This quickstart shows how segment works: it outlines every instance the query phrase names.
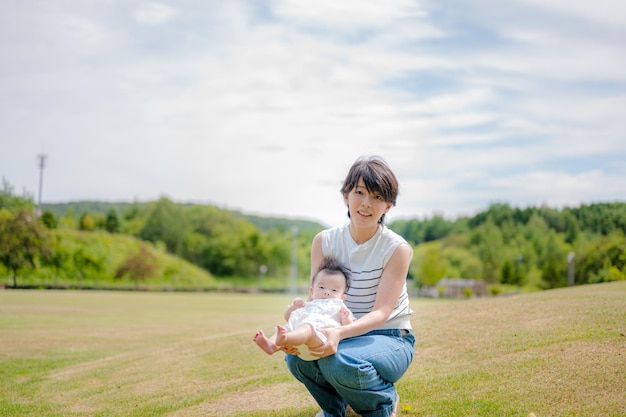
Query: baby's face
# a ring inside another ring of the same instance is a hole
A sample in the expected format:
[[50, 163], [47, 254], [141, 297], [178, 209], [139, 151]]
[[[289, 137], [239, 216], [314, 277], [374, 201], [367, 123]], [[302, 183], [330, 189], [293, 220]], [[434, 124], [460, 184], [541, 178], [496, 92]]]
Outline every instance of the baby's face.
[[329, 274], [325, 272], [320, 272], [316, 278], [311, 289], [311, 299], [324, 299], [335, 298], [345, 300], [346, 295], [345, 294], [346, 287], [345, 282], [345, 278], [343, 274], [337, 273]]

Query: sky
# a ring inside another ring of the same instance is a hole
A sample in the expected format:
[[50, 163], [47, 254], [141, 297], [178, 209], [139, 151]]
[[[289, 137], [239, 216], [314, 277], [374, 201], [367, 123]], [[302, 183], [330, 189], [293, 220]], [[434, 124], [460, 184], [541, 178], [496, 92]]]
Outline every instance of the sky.
[[626, 201], [626, 3], [620, 0], [474, 0], [470, 2], [457, 0], [315, 0], [185, 0], [167, 1], [91, 0], [87, 2], [64, 0], [4, 1], [0, 24], [0, 175], [18, 195], [30, 195], [37, 201], [41, 175], [39, 155], [45, 155], [41, 198], [44, 204], [88, 200], [119, 202], [153, 201], [165, 196], [173, 201], [208, 204], [252, 214], [314, 220], [330, 226], [346, 221], [346, 209], [339, 189], [350, 166], [361, 155], [379, 155], [389, 163], [400, 183], [400, 197], [387, 219], [471, 216], [498, 202], [521, 208], [544, 205], [559, 209], [597, 202]]

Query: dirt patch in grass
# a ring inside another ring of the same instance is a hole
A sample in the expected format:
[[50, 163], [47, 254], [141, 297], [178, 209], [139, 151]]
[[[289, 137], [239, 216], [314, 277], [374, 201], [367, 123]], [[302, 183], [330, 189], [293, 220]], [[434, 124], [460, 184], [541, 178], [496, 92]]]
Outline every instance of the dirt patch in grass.
[[315, 402], [302, 385], [294, 381], [290, 381], [270, 386], [256, 387], [243, 391], [238, 391], [224, 396], [215, 401], [206, 402], [189, 408], [180, 410], [170, 415], [170, 417], [220, 416], [234, 415], [239, 413], [243, 415], [247, 414], [268, 412], [268, 416], [283, 410], [287, 407], [315, 407]]

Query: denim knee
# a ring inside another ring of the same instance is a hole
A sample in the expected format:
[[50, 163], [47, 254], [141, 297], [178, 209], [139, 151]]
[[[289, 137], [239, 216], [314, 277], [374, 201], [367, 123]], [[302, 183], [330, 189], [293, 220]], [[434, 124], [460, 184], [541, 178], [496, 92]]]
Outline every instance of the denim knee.
[[362, 390], [371, 385], [373, 381], [379, 378], [377, 371], [370, 362], [358, 359], [344, 354], [340, 351], [334, 355], [318, 361], [319, 370], [327, 381], [334, 386], [339, 386], [355, 390]]
[[315, 379], [315, 374], [317, 371], [311, 366], [312, 362], [300, 360], [297, 356], [289, 355], [285, 355], [285, 361], [287, 366], [289, 370], [295, 378], [302, 382], [303, 382], [303, 378]]

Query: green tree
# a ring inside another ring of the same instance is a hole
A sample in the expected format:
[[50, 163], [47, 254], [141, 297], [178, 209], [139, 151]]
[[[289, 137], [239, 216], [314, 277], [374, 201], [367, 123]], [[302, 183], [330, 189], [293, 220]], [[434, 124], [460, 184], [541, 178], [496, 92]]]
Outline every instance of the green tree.
[[139, 236], [141, 231], [144, 227], [147, 215], [147, 210], [141, 205], [137, 202], [133, 202], [132, 204], [124, 208], [122, 213], [122, 217], [123, 221], [120, 222], [122, 227], [121, 232], [135, 236]]
[[537, 214], [533, 214], [526, 225], [523, 227], [522, 234], [523, 238], [527, 243], [528, 249], [527, 254], [532, 254], [533, 258], [538, 258], [542, 257], [545, 251], [546, 241], [546, 237], [549, 233], [549, 227], [543, 218]]
[[[290, 264], [292, 245], [292, 234], [285, 230], [275, 230], [268, 233], [264, 238], [266, 249], [264, 252], [266, 256], [264, 264], [268, 267], [268, 275], [279, 275], [284, 268], [285, 272], [281, 275], [288, 276], [286, 270]], [[298, 234], [299, 245], [297, 270], [308, 273], [310, 262], [310, 243], [314, 237], [306, 235], [308, 234], [304, 231]]]
[[581, 284], [603, 282], [626, 279], [626, 239], [624, 234], [620, 231], [614, 231], [608, 235], [599, 237], [588, 242], [580, 247], [575, 257], [576, 282]]
[[88, 231], [94, 231], [96, 227], [96, 223], [94, 219], [88, 212], [84, 212], [81, 216], [79, 222], [79, 230]]
[[483, 277], [483, 266], [481, 261], [477, 255], [470, 250], [468, 235], [453, 234], [448, 236], [442, 240], [442, 257], [445, 259], [447, 267], [446, 274], [449, 277], [479, 279]]
[[615, 231], [620, 230], [626, 234], [626, 204], [616, 202], [614, 203], [600, 203], [588, 205], [581, 205], [580, 207], [570, 209], [576, 218], [581, 229], [604, 235], [607, 235]]
[[41, 261], [44, 266], [52, 267], [55, 272], [55, 281], [61, 275], [61, 271], [66, 267], [67, 263], [71, 257], [71, 253], [62, 245], [62, 238], [57, 234], [52, 234], [50, 242], [50, 250], [45, 253], [41, 258]]
[[502, 250], [504, 243], [501, 231], [496, 225], [492, 218], [488, 217], [486, 222], [474, 229], [471, 240], [476, 249], [477, 253], [483, 264], [483, 272], [485, 280], [490, 283], [495, 283], [499, 282], [500, 274], [500, 263], [502, 259]]
[[110, 233], [119, 233], [121, 227], [120, 222], [117, 211], [114, 207], [111, 207], [107, 213], [106, 217], [105, 226], [105, 230]]
[[78, 249], [73, 253], [72, 258], [75, 266], [78, 271], [81, 283], [81, 287], [84, 279], [92, 272], [98, 273], [103, 270], [104, 263], [104, 259], [101, 258], [94, 254], [89, 246], [85, 246]]
[[420, 285], [434, 286], [446, 275], [447, 269], [445, 260], [442, 256], [441, 246], [441, 242], [430, 242], [418, 246], [415, 250], [415, 253], [410, 268], [410, 272], [417, 280]]
[[166, 197], [162, 197], [155, 205], [139, 235], [142, 239], [153, 242], [161, 241], [165, 244], [168, 251], [179, 256], [183, 255], [183, 243], [186, 235], [191, 232], [192, 228], [188, 217], [183, 207], [174, 203]]
[[435, 215], [433, 218], [425, 222], [424, 233], [424, 237], [423, 235], [424, 242], [434, 241], [442, 238], [448, 235], [452, 231], [453, 227], [451, 222], [447, 221], [440, 215]]
[[546, 288], [555, 288], [567, 286], [567, 257], [568, 251], [563, 242], [555, 232], [551, 231], [547, 238], [545, 252], [540, 261], [540, 266], [542, 273], [542, 278]]
[[56, 229], [58, 225], [57, 220], [53, 212], [49, 210], [44, 210], [41, 216], [41, 220], [44, 225], [49, 229], [52, 230], [52, 229]]
[[513, 266], [509, 260], [507, 259], [504, 263], [502, 267], [501, 274], [501, 282], [504, 284], [513, 284], [515, 281], [515, 272]]
[[75, 210], [73, 206], [69, 206], [66, 211], [60, 218], [60, 222], [59, 222], [62, 228], [73, 229], [80, 228], [77, 224], [75, 212]]
[[0, 209], [5, 209], [9, 211], [13, 211], [21, 208], [28, 209], [34, 209], [34, 205], [31, 198], [27, 196], [25, 197], [18, 197], [13, 194], [13, 188], [11, 184], [4, 178], [2, 180], [2, 189], [0, 189]]
[[24, 208], [19, 208], [13, 214], [4, 208], [0, 210], [0, 262], [13, 273], [13, 286], [17, 288], [17, 279], [18, 271], [26, 267], [36, 268], [36, 258], [49, 252], [48, 239], [46, 232], [40, 222], [35, 219], [31, 210]]
[[564, 238], [566, 243], [572, 244], [576, 241], [580, 234], [581, 230], [577, 220], [572, 211], [568, 209], [563, 211], [564, 221]]
[[203, 267], [212, 273], [219, 276], [231, 276], [235, 275], [246, 276], [254, 276], [258, 272], [260, 265], [266, 264], [268, 259], [268, 248], [265, 244], [261, 234], [257, 227], [246, 221], [239, 220], [230, 224], [220, 225], [215, 228], [203, 251]]

